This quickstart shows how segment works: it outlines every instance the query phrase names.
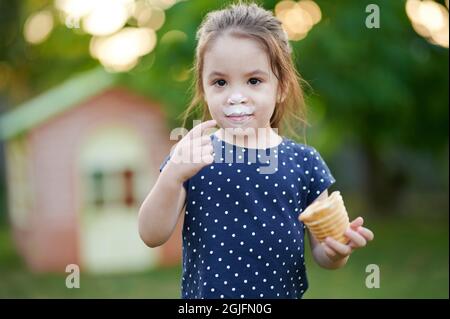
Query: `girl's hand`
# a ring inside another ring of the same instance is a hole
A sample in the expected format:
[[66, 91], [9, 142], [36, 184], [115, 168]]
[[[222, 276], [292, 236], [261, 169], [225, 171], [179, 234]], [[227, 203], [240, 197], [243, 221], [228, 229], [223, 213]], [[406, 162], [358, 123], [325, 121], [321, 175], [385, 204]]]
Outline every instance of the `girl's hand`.
[[205, 135], [212, 127], [216, 126], [216, 120], [210, 120], [201, 123], [192, 128], [176, 145], [170, 157], [169, 163], [172, 169], [176, 170], [176, 175], [182, 183], [183, 182], [195, 175], [203, 167], [210, 164], [214, 161], [213, 146], [209, 135]]
[[356, 249], [364, 247], [368, 242], [373, 240], [374, 236], [373, 232], [367, 228], [362, 227], [364, 221], [362, 217], [358, 217], [350, 223], [350, 227], [346, 230], [345, 234], [350, 240], [347, 244], [343, 244], [328, 236], [322, 243], [324, 249], [326, 254], [332, 261], [336, 261], [347, 257]]

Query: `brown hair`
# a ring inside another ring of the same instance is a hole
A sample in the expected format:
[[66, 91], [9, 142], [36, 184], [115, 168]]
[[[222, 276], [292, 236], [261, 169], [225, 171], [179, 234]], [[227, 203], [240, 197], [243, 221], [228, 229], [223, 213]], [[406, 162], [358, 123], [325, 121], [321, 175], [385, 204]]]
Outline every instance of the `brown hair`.
[[282, 28], [281, 23], [273, 14], [254, 3], [248, 4], [240, 2], [221, 10], [213, 11], [207, 14], [199, 28], [196, 37], [198, 41], [193, 69], [194, 78], [193, 87], [194, 93], [190, 104], [183, 114], [183, 128], [190, 116], [197, 115], [200, 108], [202, 121], [212, 118], [204, 99], [204, 93], [202, 79], [203, 64], [204, 54], [210, 42], [229, 30], [234, 34], [253, 38], [260, 42], [266, 49], [271, 65], [272, 70], [279, 82], [279, 90], [284, 98], [277, 101], [274, 112], [270, 120], [270, 127], [279, 129], [279, 135], [285, 132], [297, 138], [296, 128], [300, 126], [303, 131], [303, 135], [305, 139], [306, 117], [306, 110], [303, 93], [300, 83], [302, 79], [295, 67], [291, 56], [292, 52], [286, 33]]

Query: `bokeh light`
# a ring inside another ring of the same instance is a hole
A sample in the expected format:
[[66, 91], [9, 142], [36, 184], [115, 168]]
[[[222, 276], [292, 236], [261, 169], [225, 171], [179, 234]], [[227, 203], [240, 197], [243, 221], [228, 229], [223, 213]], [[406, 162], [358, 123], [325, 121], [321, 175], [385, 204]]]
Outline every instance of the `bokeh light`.
[[137, 13], [136, 17], [138, 24], [138, 26], [152, 28], [152, 29], [157, 30], [161, 28], [165, 21], [165, 12], [161, 9], [157, 7], [151, 7], [147, 6], [143, 8], [138, 12]]
[[83, 19], [83, 29], [87, 32], [93, 35], [109, 35], [119, 30], [124, 26], [134, 9], [134, 0], [93, 0], [93, 6], [91, 10]]
[[275, 15], [282, 23], [284, 29], [288, 36], [289, 40], [297, 41], [305, 38], [308, 33], [312, 28], [316, 24], [321, 21], [321, 11], [318, 5], [313, 1], [307, 0], [303, 0], [298, 2], [292, 1], [282, 1], [277, 4], [275, 8]]
[[[164, 24], [166, 19], [165, 11], [181, 0], [55, 0], [55, 6], [58, 10], [65, 25], [69, 28], [82, 28], [83, 31], [92, 35], [90, 46], [90, 54], [104, 65], [107, 70], [117, 72], [130, 70], [137, 65], [139, 58], [151, 52], [156, 44], [156, 36], [155, 31], [159, 30]], [[187, 36], [181, 31], [167, 33], [164, 41], [181, 40], [186, 40]], [[137, 29], [126, 25], [137, 26]]]
[[148, 3], [153, 6], [161, 9], [166, 10], [173, 6], [177, 1], [178, 0], [147, 0]]
[[70, 16], [77, 17], [82, 17], [88, 14], [92, 9], [94, 2], [95, 1], [87, 0], [55, 0], [55, 4], [56, 8], [68, 15]]
[[147, 28], [130, 28], [126, 27], [114, 35], [103, 37], [93, 37], [90, 44], [90, 51], [92, 56], [100, 60], [100, 61], [109, 71], [116, 72], [121, 72], [131, 70], [138, 62], [140, 57], [147, 54], [153, 50], [156, 44], [157, 39], [154, 30]]
[[38, 44], [46, 40], [50, 34], [54, 26], [54, 22], [52, 13], [48, 10], [43, 10], [32, 14], [28, 17], [25, 23], [24, 28], [24, 36], [26, 41], [33, 44]]
[[178, 30], [173, 30], [166, 32], [161, 38], [160, 43], [165, 44], [169, 44], [177, 42], [183, 42], [187, 40], [187, 35], [185, 32]]

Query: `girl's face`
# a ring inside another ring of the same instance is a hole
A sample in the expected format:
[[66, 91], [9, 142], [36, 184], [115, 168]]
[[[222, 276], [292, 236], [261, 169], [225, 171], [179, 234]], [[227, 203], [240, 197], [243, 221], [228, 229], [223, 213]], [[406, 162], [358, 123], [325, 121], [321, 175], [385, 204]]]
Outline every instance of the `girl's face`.
[[260, 43], [254, 39], [229, 35], [222, 35], [214, 41], [205, 52], [202, 77], [205, 99], [213, 119], [215, 119], [220, 127], [233, 129], [240, 128], [247, 130], [255, 129], [256, 134], [258, 128], [270, 128], [270, 120], [276, 104], [278, 89], [278, 81], [271, 68], [268, 55]]

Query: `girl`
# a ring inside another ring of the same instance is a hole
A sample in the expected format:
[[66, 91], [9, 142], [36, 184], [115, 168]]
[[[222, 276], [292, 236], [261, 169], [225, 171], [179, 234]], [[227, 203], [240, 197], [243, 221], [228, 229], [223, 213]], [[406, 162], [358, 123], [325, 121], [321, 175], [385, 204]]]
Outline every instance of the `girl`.
[[[269, 12], [254, 4], [238, 4], [208, 14], [197, 32], [198, 44], [196, 54], [196, 93], [187, 115], [199, 104], [204, 108], [204, 119], [213, 119], [196, 125], [177, 145], [161, 166], [161, 174], [139, 211], [139, 231], [142, 239], [150, 247], [160, 246], [170, 237], [179, 218], [184, 212], [182, 298], [301, 298], [308, 286], [304, 261], [304, 238], [305, 226], [297, 219], [307, 206], [328, 196], [328, 189], [335, 181], [319, 153], [312, 147], [297, 143], [287, 137], [278, 135], [278, 129], [288, 126], [287, 119], [305, 122], [303, 97], [298, 76], [291, 58], [291, 49], [280, 22]], [[313, 258], [322, 267], [332, 269], [344, 266], [353, 250], [366, 245], [373, 237], [372, 231], [362, 226], [364, 220], [360, 217], [351, 223], [346, 233], [350, 241], [346, 246], [328, 237], [322, 244], [309, 234]], [[213, 126], [219, 126], [218, 131], [212, 132]]]

